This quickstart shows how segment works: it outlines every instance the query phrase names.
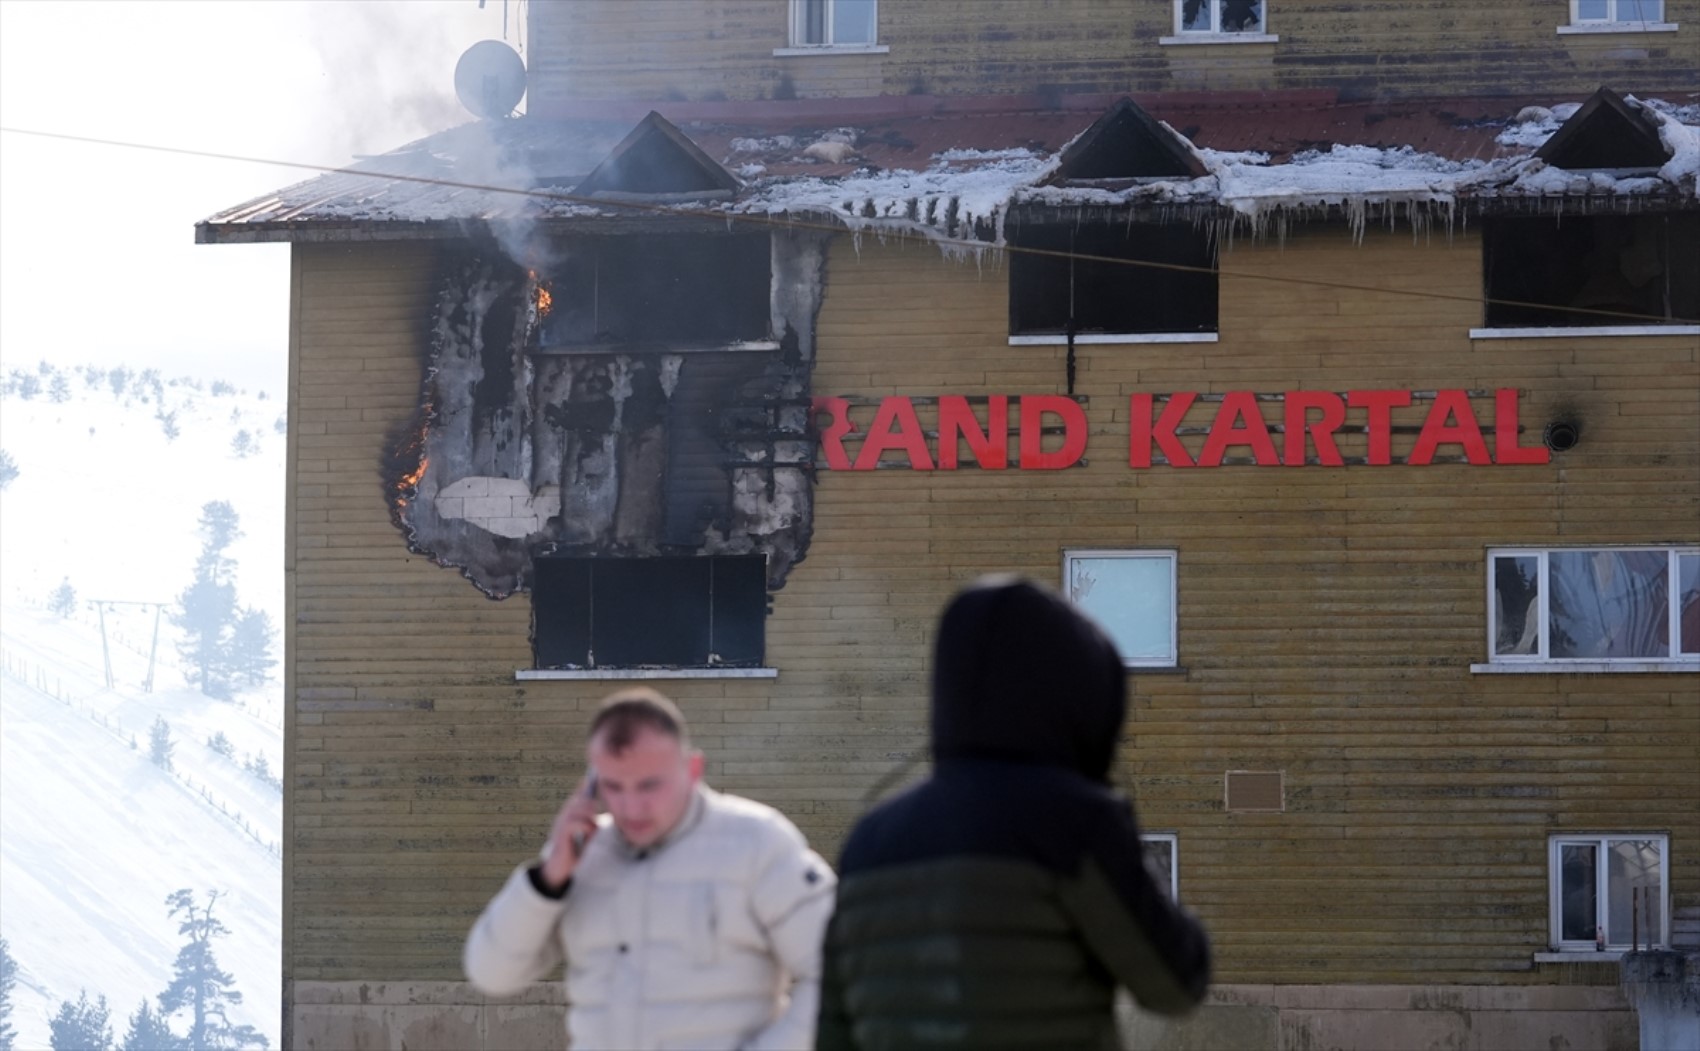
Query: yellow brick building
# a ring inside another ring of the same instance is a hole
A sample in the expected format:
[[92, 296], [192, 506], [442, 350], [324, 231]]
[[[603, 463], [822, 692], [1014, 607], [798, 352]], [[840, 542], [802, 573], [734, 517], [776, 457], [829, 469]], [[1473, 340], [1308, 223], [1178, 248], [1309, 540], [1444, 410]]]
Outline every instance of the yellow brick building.
[[1367, 18], [1356, 4], [685, 0], [533, 6], [528, 116], [481, 122], [208, 219], [202, 241], [292, 240], [286, 661], [285, 1044], [303, 1048], [560, 1046], [559, 991], [488, 1003], [461, 980], [460, 940], [505, 873], [533, 850], [580, 771], [586, 716], [619, 683], [643, 677], [681, 701], [717, 786], [780, 806], [829, 858], [871, 798], [924, 756], [929, 645], [935, 617], [953, 591], [984, 572], [1023, 572], [1065, 590], [1107, 623], [1128, 656], [1131, 705], [1118, 770], [1173, 888], [1212, 931], [1219, 967], [1212, 1003], [1177, 1029], [1130, 1014], [1131, 1039], [1183, 1046], [1635, 1046], [1636, 1020], [1615, 967], [1629, 941], [1681, 947], [1700, 908], [1700, 241], [1693, 166], [1700, 121], [1668, 87], [1693, 83], [1700, 7], [1666, 0], [1657, 18], [1629, 23], [1611, 2], [1516, 16], [1438, 0]]

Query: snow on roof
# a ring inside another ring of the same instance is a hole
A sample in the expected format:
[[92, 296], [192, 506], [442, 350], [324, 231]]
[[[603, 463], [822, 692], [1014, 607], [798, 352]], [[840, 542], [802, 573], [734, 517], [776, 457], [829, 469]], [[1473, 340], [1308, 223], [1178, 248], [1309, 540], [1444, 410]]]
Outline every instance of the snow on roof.
[[[1191, 215], [1261, 231], [1294, 215], [1337, 210], [1360, 228], [1367, 214], [1449, 219], [1461, 204], [1513, 197], [1564, 208], [1563, 199], [1585, 198], [1589, 207], [1625, 207], [1631, 200], [1693, 203], [1700, 166], [1700, 106], [1624, 99], [1656, 117], [1667, 161], [1658, 171], [1557, 170], [1532, 155], [1581, 104], [1519, 105], [1481, 99], [1377, 109], [1367, 104], [1312, 104], [1255, 110], [1176, 106], [1167, 123], [1205, 166], [1202, 177], [1067, 181], [1044, 187], [1065, 148], [1096, 116], [1087, 110], [918, 116], [812, 126], [771, 120], [765, 125], [685, 122], [678, 129], [746, 183], [723, 199], [667, 201], [667, 212], [688, 217], [761, 216], [803, 221], [823, 217], [856, 231], [879, 231], [998, 245], [1011, 208], [1119, 210], [1184, 206]], [[632, 128], [625, 120], [519, 120], [466, 125], [223, 212], [197, 226], [200, 241], [456, 235], [465, 222], [628, 221], [647, 214], [621, 202], [587, 199], [571, 191]]]

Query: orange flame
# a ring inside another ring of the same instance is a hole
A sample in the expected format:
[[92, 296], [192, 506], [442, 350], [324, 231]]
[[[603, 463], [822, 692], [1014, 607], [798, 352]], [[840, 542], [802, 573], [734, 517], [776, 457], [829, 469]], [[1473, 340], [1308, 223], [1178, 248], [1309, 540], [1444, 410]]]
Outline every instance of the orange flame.
[[546, 317], [552, 309], [552, 294], [548, 287], [546, 282], [539, 281], [535, 269], [528, 272], [535, 289], [535, 299], [538, 318]]
[[427, 469], [428, 458], [422, 456], [418, 467], [411, 473], [403, 476], [400, 480], [400, 488], [404, 490], [414, 489], [422, 478]]

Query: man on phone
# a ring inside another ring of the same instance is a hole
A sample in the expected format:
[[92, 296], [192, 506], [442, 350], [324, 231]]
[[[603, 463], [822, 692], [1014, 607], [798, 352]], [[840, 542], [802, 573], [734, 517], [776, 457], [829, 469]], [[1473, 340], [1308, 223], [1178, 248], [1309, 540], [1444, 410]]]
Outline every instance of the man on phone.
[[832, 909], [834, 875], [790, 821], [768, 806], [711, 790], [702, 782], [703, 756], [690, 746], [683, 717], [674, 703], [653, 690], [633, 688], [607, 698], [590, 724], [587, 778], [561, 807], [539, 861], [519, 867], [475, 923], [464, 950], [464, 967], [471, 982], [487, 995], [513, 995], [565, 962], [568, 1039], [575, 1051], [597, 1048], [806, 1049], [811, 1046], [818, 1003], [821, 941]]

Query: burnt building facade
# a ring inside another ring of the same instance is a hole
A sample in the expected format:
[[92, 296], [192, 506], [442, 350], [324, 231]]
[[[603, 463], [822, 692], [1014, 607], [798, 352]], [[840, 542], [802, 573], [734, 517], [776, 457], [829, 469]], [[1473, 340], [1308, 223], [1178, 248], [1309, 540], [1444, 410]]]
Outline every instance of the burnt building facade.
[[1021, 571], [1056, 586], [1104, 622], [1125, 654], [1132, 702], [1116, 776], [1137, 800], [1155, 866], [1214, 933], [1220, 981], [1209, 1005], [1177, 1028], [1128, 1013], [1132, 1040], [1190, 1046], [1576, 1046], [1634, 1046], [1637, 1017], [1616, 981], [1625, 949], [1692, 943], [1700, 899], [1700, 115], [1691, 96], [1700, 4], [1569, 3], [1497, 13], [1439, 0], [1366, 19], [1360, 5], [1209, 2], [1160, 4], [752, 0], [716, 3], [531, 5], [528, 114], [472, 123], [207, 219], [202, 242], [293, 241], [286, 681], [285, 1034], [290, 1047], [556, 1047], [562, 1039], [558, 990], [487, 1003], [458, 974], [459, 940], [504, 873], [532, 850], [582, 769], [582, 730], [597, 700], [623, 681], [648, 679], [681, 701], [718, 785], [780, 806], [830, 858], [854, 818], [905, 769], [924, 767], [928, 652], [934, 618], [953, 590], [984, 572]]

